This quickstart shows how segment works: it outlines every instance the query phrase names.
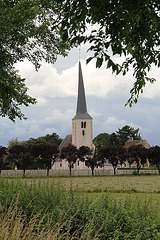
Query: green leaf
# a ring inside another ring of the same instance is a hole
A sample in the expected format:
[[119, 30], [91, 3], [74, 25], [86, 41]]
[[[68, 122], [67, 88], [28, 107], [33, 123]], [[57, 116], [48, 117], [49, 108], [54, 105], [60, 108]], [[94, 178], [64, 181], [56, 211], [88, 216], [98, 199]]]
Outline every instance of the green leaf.
[[107, 68], [110, 68], [113, 64], [112, 60], [110, 59], [109, 59], [107, 64]]
[[93, 58], [93, 57], [89, 57], [86, 61], [87, 65]]
[[96, 64], [96, 68], [100, 68], [102, 65], [103, 61], [103, 57], [99, 58], [97, 58]]

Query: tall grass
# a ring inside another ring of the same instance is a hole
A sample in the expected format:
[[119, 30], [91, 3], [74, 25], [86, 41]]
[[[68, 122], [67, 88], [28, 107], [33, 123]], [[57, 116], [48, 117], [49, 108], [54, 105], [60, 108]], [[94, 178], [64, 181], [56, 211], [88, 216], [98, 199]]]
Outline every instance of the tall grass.
[[54, 178], [51, 182], [47, 180], [38, 184], [33, 180], [30, 185], [25, 183], [20, 180], [8, 181], [4, 179], [0, 179], [0, 239], [4, 240], [21, 239], [97, 239], [156, 239], [160, 239], [160, 215], [156, 210], [151, 199], [147, 199], [142, 203], [138, 197], [133, 201], [129, 198], [122, 202], [118, 202], [116, 200], [111, 200], [108, 193], [102, 193], [98, 199], [84, 196], [73, 190], [72, 185], [69, 191], [64, 190], [60, 185], [54, 184]]
[[[10, 239], [11, 240], [19, 240], [17, 239], [26, 240], [34, 240], [43, 239], [47, 240], [51, 239], [55, 240], [56, 239], [91, 239], [91, 233], [94, 228], [92, 224], [92, 222], [81, 232], [80, 233], [80, 229], [71, 234], [71, 227], [72, 218], [71, 216], [68, 220], [64, 220], [63, 217], [53, 226], [52, 226], [51, 222], [47, 221], [44, 226], [43, 220], [45, 216], [40, 218], [39, 219], [40, 215], [38, 214], [35, 215], [30, 217], [30, 219], [27, 219], [27, 217], [22, 211], [18, 209], [16, 204], [14, 205], [13, 203], [5, 213], [1, 211], [0, 218], [0, 239], [6, 240]], [[96, 240], [96, 233], [94, 237]]]

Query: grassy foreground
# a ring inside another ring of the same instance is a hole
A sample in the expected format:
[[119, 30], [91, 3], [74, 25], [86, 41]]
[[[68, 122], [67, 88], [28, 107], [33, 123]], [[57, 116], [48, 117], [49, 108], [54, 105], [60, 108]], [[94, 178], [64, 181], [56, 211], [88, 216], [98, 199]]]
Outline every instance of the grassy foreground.
[[[0, 238], [5, 240], [20, 239], [93, 239], [160, 239], [160, 211], [158, 211], [160, 204], [160, 194], [159, 194], [160, 180], [159, 176], [110, 176], [108, 177], [83, 177], [61, 178], [14, 178], [10, 179], [6, 178], [0, 178]], [[134, 186], [127, 187], [131, 181]], [[143, 187], [144, 181], [148, 187]], [[103, 187], [106, 181], [107, 186]]]

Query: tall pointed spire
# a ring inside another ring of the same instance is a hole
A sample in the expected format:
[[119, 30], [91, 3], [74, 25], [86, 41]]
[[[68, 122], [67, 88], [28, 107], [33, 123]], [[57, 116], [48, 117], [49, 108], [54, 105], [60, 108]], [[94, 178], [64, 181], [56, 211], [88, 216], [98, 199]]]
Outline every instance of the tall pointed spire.
[[87, 108], [86, 103], [85, 93], [83, 79], [81, 67], [81, 63], [79, 61], [79, 73], [78, 92], [77, 108], [76, 114], [77, 113], [82, 113], [82, 114], [87, 112]]
[[82, 72], [81, 68], [81, 64], [79, 61], [79, 70], [78, 87], [78, 92], [77, 107], [76, 114], [74, 118], [72, 119], [79, 119], [86, 118], [88, 119], [92, 117], [87, 113], [86, 99], [85, 94], [85, 92], [83, 80]]

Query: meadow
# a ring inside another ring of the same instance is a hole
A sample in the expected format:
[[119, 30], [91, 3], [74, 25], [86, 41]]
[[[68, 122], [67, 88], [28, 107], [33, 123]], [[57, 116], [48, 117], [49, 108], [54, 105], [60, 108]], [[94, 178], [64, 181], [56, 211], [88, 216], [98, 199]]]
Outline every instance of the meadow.
[[16, 239], [85, 239], [160, 239], [160, 175], [149, 175], [147, 176], [117, 176], [71, 177], [51, 177], [47, 178], [43, 177], [8, 178], [4, 177], [0, 177], [0, 239]]

